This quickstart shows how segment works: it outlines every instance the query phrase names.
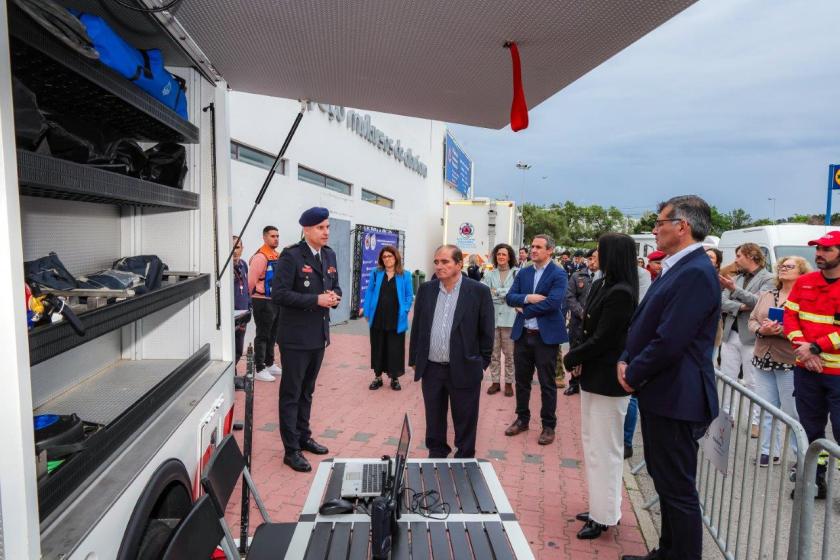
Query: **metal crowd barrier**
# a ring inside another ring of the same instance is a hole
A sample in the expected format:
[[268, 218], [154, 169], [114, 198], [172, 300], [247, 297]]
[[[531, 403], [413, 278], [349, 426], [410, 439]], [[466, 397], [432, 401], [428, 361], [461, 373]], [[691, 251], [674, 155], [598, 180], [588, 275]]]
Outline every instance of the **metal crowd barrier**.
[[[818, 439], [810, 445], [805, 456], [803, 475], [798, 478], [796, 486], [796, 502], [801, 502], [801, 512], [798, 539], [798, 555], [792, 558], [805, 560], [820, 558], [824, 560], [840, 557], [840, 545], [836, 542], [832, 543], [831, 537], [840, 538], [840, 523], [834, 524], [834, 481], [840, 459], [840, 446], [825, 439]], [[827, 495], [828, 499], [818, 505], [814, 499], [817, 489], [815, 479], [818, 463], [822, 460], [821, 455], [825, 458]], [[816, 507], [823, 507], [825, 511], [822, 517], [822, 537], [820, 545], [821, 552], [814, 547], [814, 528], [820, 529], [817, 522], [819, 517], [815, 512]], [[826, 458], [823, 452], [828, 453]]]
[[[704, 523], [726, 560], [796, 558], [799, 542], [801, 499], [791, 500], [789, 494], [794, 485], [789, 482], [796, 472], [804, 473], [807, 438], [801, 425], [791, 417], [739, 383], [716, 371], [719, 402], [731, 402], [731, 435], [727, 456], [721, 460], [726, 466], [725, 474], [719, 471], [703, 451], [702, 440], [698, 461], [697, 487]], [[763, 422], [766, 416], [770, 416], [770, 460], [767, 469], [759, 466], [761, 450], [759, 443], [764, 434]], [[751, 438], [751, 420], [749, 411], [758, 408], [760, 432], [758, 440]], [[775, 440], [780, 430], [784, 430], [783, 441], [779, 455], [782, 461], [777, 466], [773, 461]], [[792, 444], [795, 440], [798, 450], [793, 453]], [[789, 536], [788, 543], [782, 542], [785, 535]]]

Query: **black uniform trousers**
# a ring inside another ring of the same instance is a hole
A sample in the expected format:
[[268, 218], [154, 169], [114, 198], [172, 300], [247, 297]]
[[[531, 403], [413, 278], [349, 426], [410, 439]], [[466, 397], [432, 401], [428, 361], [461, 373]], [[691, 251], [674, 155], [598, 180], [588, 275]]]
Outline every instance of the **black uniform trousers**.
[[514, 347], [514, 362], [516, 389], [516, 413], [519, 421], [526, 424], [530, 421], [530, 404], [531, 387], [535, 368], [537, 373], [541, 395], [541, 419], [543, 428], [556, 429], [557, 386], [555, 382], [558, 348], [557, 344], [545, 344], [541, 339], [539, 333], [524, 330], [521, 337], [516, 341]]
[[[835, 441], [840, 441], [840, 376], [812, 372], [797, 366], [794, 370], [794, 393], [799, 419], [806, 433], [808, 443], [826, 437], [825, 430], [826, 424], [830, 420]], [[817, 465], [818, 474], [826, 472], [826, 465]]]
[[428, 362], [422, 378], [422, 389], [426, 419], [426, 437], [425, 444], [429, 451], [429, 458], [446, 458], [452, 450], [447, 441], [449, 403], [452, 403], [451, 410], [454, 427], [454, 443], [457, 449], [454, 458], [474, 458], [475, 451], [481, 384], [472, 387], [462, 388], [455, 387], [452, 382], [454, 375], [459, 375], [457, 371], [453, 372], [449, 364], [443, 364]]
[[279, 417], [281, 437], [286, 454], [301, 450], [301, 443], [305, 442], [311, 438], [310, 420], [313, 394], [317, 378], [325, 352], [324, 348], [312, 350], [303, 350], [283, 348], [281, 352], [281, 359], [283, 374], [280, 379], [279, 396]]
[[274, 364], [274, 346], [277, 341], [280, 322], [280, 315], [278, 307], [272, 300], [254, 297], [252, 301], [253, 309], [253, 316], [255, 323], [256, 331], [254, 343], [254, 355], [255, 371], [260, 371]]
[[698, 495], [695, 487], [698, 449], [698, 441], [706, 431], [709, 424], [672, 419], [641, 410], [641, 426], [644, 443], [644, 456], [647, 468], [660, 499], [661, 517], [661, 528], [659, 546], [661, 560], [700, 560], [702, 555], [703, 527]]

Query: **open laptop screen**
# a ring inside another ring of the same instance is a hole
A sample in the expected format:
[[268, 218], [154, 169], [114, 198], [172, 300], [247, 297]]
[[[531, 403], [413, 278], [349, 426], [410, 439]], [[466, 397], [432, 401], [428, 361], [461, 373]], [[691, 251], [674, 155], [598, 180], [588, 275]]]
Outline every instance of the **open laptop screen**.
[[399, 503], [399, 497], [402, 491], [404, 472], [411, 441], [412, 437], [412, 431], [410, 421], [406, 412], [404, 419], [400, 438], [395, 459], [395, 468], [393, 482], [391, 489], [393, 499], [395, 503]]

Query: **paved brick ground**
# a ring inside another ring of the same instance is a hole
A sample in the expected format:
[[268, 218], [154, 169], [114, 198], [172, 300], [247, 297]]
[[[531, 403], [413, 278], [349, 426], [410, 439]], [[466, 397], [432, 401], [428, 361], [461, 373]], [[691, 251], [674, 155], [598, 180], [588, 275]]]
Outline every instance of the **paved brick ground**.
[[[558, 437], [553, 445], [544, 447], [537, 444], [538, 430], [539, 391], [532, 392], [533, 419], [530, 432], [511, 438], [504, 435], [504, 429], [514, 418], [514, 398], [505, 398], [501, 392], [489, 397], [482, 391], [477, 455], [491, 460], [538, 559], [618, 559], [623, 554], [645, 554], [646, 550], [634, 513], [625, 493], [621, 526], [593, 541], [581, 541], [574, 537], [581, 524], [574, 520], [574, 514], [587, 509], [585, 478], [579, 430], [579, 397], [560, 397], [558, 408]], [[411, 415], [415, 432], [412, 454], [424, 457], [424, 417], [420, 384], [412, 381], [408, 372], [402, 379], [403, 391], [394, 393], [387, 385], [378, 391], [370, 391], [369, 346], [361, 320], [333, 330], [332, 345], [328, 348], [315, 391], [312, 423], [316, 440], [330, 448], [330, 456], [377, 457], [393, 449], [403, 413], [407, 410]], [[255, 396], [253, 473], [257, 486], [274, 521], [293, 521], [297, 519], [315, 473], [299, 474], [282, 464], [282, 446], [278, 430], [277, 403], [278, 383], [257, 382]], [[228, 508], [228, 520], [236, 537], [239, 533], [239, 490]], [[242, 418], [244, 396], [237, 393], [237, 417]], [[310, 461], [316, 466], [319, 458], [309, 453]], [[252, 520], [259, 520], [259, 513], [252, 508]]]

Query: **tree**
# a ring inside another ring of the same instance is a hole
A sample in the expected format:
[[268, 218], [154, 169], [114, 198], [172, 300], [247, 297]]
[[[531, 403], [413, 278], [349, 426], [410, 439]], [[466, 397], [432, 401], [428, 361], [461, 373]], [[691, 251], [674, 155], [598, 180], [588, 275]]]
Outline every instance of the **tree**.
[[634, 225], [632, 233], [637, 234], [651, 232], [654, 228], [657, 217], [657, 213], [650, 211], [644, 213], [635, 225]]

